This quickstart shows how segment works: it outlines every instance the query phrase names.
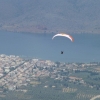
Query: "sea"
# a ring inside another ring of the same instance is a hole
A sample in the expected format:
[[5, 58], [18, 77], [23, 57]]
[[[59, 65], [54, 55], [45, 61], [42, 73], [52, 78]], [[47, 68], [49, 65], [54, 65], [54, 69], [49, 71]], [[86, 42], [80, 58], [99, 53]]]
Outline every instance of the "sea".
[[[52, 40], [52, 37], [56, 34], [50, 33], [52, 34], [39, 34], [16, 32], [10, 32], [0, 31], [0, 54], [13, 55], [22, 57], [27, 58], [34, 58], [44, 60], [50, 60], [56, 62], [79, 62], [83, 63], [94, 62], [100, 62], [100, 34], [69, 34], [74, 38], [74, 42], [71, 42], [68, 38], [64, 37], [57, 37]], [[63, 51], [63, 54], [61, 54], [61, 51]]]

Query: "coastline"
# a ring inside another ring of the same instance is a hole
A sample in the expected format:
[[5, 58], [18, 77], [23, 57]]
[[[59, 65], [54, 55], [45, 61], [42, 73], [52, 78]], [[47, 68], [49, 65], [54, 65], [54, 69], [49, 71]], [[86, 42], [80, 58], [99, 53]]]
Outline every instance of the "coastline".
[[0, 31], [7, 32], [13, 32], [22, 33], [26, 33], [39, 34], [55, 34], [61, 32], [67, 33], [70, 34], [100, 34], [99, 30], [93, 30], [95, 31], [91, 30], [84, 30], [86, 29], [83, 30], [79, 30], [81, 29], [77, 30], [73, 30], [59, 29], [52, 29], [54, 30], [48, 29], [43, 29], [33, 28], [27, 27], [29, 28], [25, 27], [20, 27], [20, 25], [18, 29], [18, 27], [8, 26], [6, 27], [2, 26], [1, 28], [0, 26]]

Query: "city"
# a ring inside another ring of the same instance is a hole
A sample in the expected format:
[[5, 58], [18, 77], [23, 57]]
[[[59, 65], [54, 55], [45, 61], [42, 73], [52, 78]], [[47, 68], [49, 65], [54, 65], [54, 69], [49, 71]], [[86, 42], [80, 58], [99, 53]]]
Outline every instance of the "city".
[[[64, 93], [74, 93], [78, 91], [78, 88], [75, 86], [80, 86], [84, 88], [86, 87], [87, 88], [98, 91], [97, 95], [98, 93], [99, 95], [100, 83], [99, 85], [100, 79], [100, 64], [99, 62], [81, 63], [70, 63], [54, 62], [49, 60], [31, 59], [25, 59], [18, 56], [13, 55], [9, 55], [1, 54], [0, 57], [0, 94], [2, 94], [9, 91], [21, 91], [26, 93], [28, 90], [24, 88], [23, 90], [22, 86], [26, 87], [30, 85], [36, 87], [40, 85], [41, 86], [44, 88], [50, 88], [59, 89]], [[85, 97], [85, 93], [84, 95], [77, 93], [76, 98], [79, 97], [77, 98]], [[86, 99], [87, 98], [90, 98], [95, 96], [95, 94], [93, 95], [87, 95]]]

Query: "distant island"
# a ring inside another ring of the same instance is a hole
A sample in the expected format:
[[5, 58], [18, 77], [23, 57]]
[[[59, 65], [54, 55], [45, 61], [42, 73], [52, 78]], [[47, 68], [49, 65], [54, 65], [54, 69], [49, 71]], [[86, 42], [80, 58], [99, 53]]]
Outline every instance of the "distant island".
[[92, 34], [100, 33], [100, 1], [88, 0], [82, 1], [84, 0], [62, 0], [64, 1], [58, 0], [48, 0], [50, 1], [44, 0], [16, 0], [18, 1], [10, 0], [1, 0], [0, 3], [0, 30], [16, 32], [21, 32], [40, 33], [55, 33], [59, 32], [72, 33], [94, 33]]

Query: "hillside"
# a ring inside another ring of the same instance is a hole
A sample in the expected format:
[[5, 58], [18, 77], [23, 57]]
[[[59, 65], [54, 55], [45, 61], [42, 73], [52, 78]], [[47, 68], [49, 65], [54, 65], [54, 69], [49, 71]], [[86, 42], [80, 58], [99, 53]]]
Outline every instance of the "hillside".
[[39, 33], [43, 33], [60, 32], [79, 33], [99, 33], [100, 29], [100, 1], [98, 0], [58, 0], [15, 0], [0, 0], [0, 30], [12, 31], [19, 32], [26, 32]]

